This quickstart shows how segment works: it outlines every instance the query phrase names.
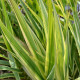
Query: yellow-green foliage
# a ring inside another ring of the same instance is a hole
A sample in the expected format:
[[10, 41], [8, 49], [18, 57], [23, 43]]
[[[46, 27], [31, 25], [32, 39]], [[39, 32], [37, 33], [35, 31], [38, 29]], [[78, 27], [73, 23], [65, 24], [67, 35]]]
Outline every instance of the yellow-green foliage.
[[[0, 39], [0, 43], [2, 43], [0, 46], [0, 47], [7, 52], [5, 52], [8, 56], [9, 57], [3, 56], [3, 54], [1, 54], [1, 58], [2, 57], [8, 60], [9, 61], [1, 60], [0, 61], [1, 63], [0, 70], [8, 70], [13, 72], [11, 73], [1, 74], [0, 79], [10, 77], [15, 77], [16, 80], [21, 80], [22, 78], [26, 80], [26, 74], [33, 80], [73, 80], [79, 77], [80, 75], [80, 23], [77, 10], [77, 0], [73, 1], [74, 0], [17, 0], [19, 1], [11, 0], [0, 0], [0, 29], [1, 35]], [[70, 7], [69, 10], [66, 10], [66, 6]], [[6, 1], [7, 5], [5, 7], [5, 3]], [[74, 14], [72, 15], [71, 16], [71, 11]], [[9, 10], [6, 9], [9, 7]], [[18, 8], [21, 7], [21, 9]], [[23, 69], [24, 71], [21, 70]], [[2, 16], [3, 14], [3, 18]]]

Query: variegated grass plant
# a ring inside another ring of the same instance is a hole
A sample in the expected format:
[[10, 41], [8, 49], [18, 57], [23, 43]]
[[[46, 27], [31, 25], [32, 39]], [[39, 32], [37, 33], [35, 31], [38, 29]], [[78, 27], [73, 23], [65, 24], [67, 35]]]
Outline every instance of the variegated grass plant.
[[[25, 73], [28, 74], [32, 80], [74, 80], [74, 79], [78, 80], [80, 75], [80, 23], [77, 10], [77, 5], [79, 2], [78, 0], [72, 1], [74, 0], [0, 0], [0, 25], [1, 31], [0, 43], [1, 43], [0, 47], [7, 52], [4, 53], [7, 53], [8, 57], [4, 56], [1, 53], [0, 56], [1, 57], [7, 60], [0, 60], [0, 70], [8, 70], [13, 72], [11, 73], [0, 74], [0, 79], [10, 77], [15, 77], [16, 80], [21, 80], [22, 78], [26, 80], [27, 80]], [[69, 7], [69, 9], [64, 8], [66, 7]], [[72, 16], [71, 14], [72, 11]], [[24, 75], [21, 74], [23, 74], [24, 72]]]

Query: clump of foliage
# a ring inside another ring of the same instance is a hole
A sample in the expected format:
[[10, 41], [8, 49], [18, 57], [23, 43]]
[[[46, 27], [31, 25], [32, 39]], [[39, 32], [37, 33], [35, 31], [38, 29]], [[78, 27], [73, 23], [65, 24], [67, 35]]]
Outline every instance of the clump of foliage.
[[[78, 80], [80, 79], [80, 21], [78, 15], [77, 8], [77, 4], [80, 2], [77, 0], [0, 0], [0, 45], [1, 50], [0, 51], [1, 52], [0, 57], [0, 70], [5, 70], [10, 71], [0, 75], [0, 79], [11, 77], [15, 78], [16, 80], [27, 79], [27, 75], [33, 80]], [[3, 54], [3, 50], [5, 51]], [[72, 12], [72, 16], [71, 14]]]

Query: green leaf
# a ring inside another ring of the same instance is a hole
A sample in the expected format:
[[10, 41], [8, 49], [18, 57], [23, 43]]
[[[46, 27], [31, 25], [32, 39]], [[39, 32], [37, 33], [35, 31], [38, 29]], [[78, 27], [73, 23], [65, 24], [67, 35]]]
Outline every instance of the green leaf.
[[3, 59], [9, 60], [7, 57], [1, 54], [0, 53], [0, 57], [5, 58]]
[[3, 9], [3, 13], [5, 17], [5, 21], [6, 25], [11, 32], [13, 33], [12, 27], [10, 22], [9, 19], [8, 14], [7, 16], [6, 8], [4, 2], [6, 1], [1, 0], [2, 7]]
[[40, 39], [41, 41], [42, 37], [42, 33], [41, 30], [39, 26], [32, 16], [28, 9], [22, 0], [20, 0], [21, 3], [23, 7], [28, 18], [34, 31], [36, 32], [36, 34]]
[[35, 77], [33, 78], [36, 79], [42, 80], [43, 78], [38, 68], [38, 65], [37, 67], [33, 58], [32, 60], [32, 56], [31, 58], [29, 53], [30, 52], [28, 52], [23, 48], [19, 42], [17, 42], [17, 41], [10, 32], [9, 30], [8, 32], [8, 30], [0, 20], [0, 26], [3, 32], [11, 47], [15, 53], [15, 54], [17, 57], [17, 58], [23, 66], [27, 69], [28, 69], [29, 73], [30, 74]]
[[47, 78], [47, 80], [54, 80], [54, 76], [55, 70], [54, 71], [55, 67], [54, 65], [53, 67]]
[[18, 69], [13, 68], [6, 66], [1, 66], [0, 64], [0, 70], [6, 70], [18, 72], [22, 72]]
[[44, 29], [46, 37], [47, 40], [48, 28], [48, 14], [45, 6], [43, 2], [43, 0], [39, 0], [39, 3], [41, 10], [42, 17], [43, 21]]
[[1, 35], [0, 38], [0, 43], [4, 43], [3, 37]]
[[0, 60], [0, 65], [8, 65], [9, 67], [9, 62], [5, 60]]
[[68, 55], [67, 46], [64, 40], [64, 37], [61, 25], [56, 11], [55, 8], [54, 3], [53, 5], [54, 13], [54, 17], [55, 25], [54, 23], [55, 27], [55, 39], [56, 43], [55, 41], [56, 55], [55, 54], [56, 57], [55, 62], [56, 66], [55, 64], [56, 74], [56, 79], [62, 80], [66, 79], [65, 70], [66, 69], [65, 66], [67, 65], [64, 65], [68, 63], [66, 61], [68, 57], [66, 57], [67, 53]]
[[0, 79], [8, 78], [12, 77], [10, 78], [14, 77], [14, 74], [12, 73], [5, 73], [0, 75]]
[[[6, 11], [5, 3], [3, 2], [6, 2], [2, 0], [1, 2], [2, 4], [3, 9], [3, 13], [5, 17], [5, 22], [7, 27], [10, 32], [14, 35], [10, 21], [8, 15]], [[17, 68], [16, 64], [14, 60], [14, 59], [11, 54], [8, 54], [9, 58], [9, 62], [11, 67], [13, 68]], [[3, 38], [6, 45], [8, 49], [12, 51], [12, 50], [4, 35], [3, 33]], [[19, 74], [15, 72], [13, 72], [16, 79], [16, 80], [20, 80]]]
[[[41, 53], [42, 52], [41, 51], [33, 36], [32, 33], [32, 31], [29, 26], [26, 22], [25, 19], [24, 19], [22, 14], [20, 10], [19, 10], [17, 5], [14, 0], [10, 0], [10, 5], [11, 3], [12, 9], [13, 9], [19, 24], [19, 26], [21, 30], [27, 45], [28, 45], [32, 55], [34, 56], [32, 57], [36, 57], [34, 58], [42, 61], [44, 61], [42, 57], [40, 55], [44, 55]], [[42, 75], [44, 75], [44, 70], [42, 65], [38, 63], [36, 63]], [[41, 54], [39, 55], [36, 53], [40, 53]]]
[[47, 77], [51, 70], [54, 64], [54, 24], [53, 26], [54, 23], [53, 18], [54, 20], [53, 15], [52, 1], [50, 0], [48, 0], [48, 4], [49, 2], [48, 7], [48, 30], [47, 43], [46, 50], [46, 54], [45, 67], [45, 71], [46, 77]]
[[41, 18], [29, 7], [29, 5], [22, 0], [27, 7], [36, 19], [40, 24], [43, 28], [43, 22]]

